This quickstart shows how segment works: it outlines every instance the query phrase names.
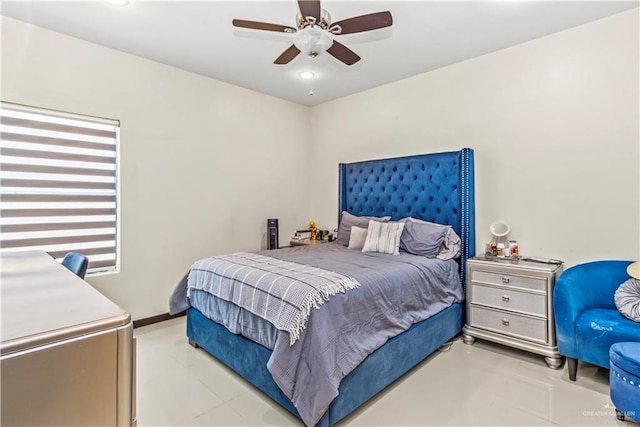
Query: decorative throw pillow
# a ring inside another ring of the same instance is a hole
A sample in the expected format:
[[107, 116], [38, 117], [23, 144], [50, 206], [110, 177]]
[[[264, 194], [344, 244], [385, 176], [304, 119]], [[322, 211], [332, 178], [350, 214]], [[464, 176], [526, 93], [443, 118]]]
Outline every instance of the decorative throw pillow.
[[634, 278], [630, 278], [619, 286], [614, 295], [615, 303], [618, 310], [623, 316], [636, 322], [640, 322], [640, 280]]
[[454, 259], [459, 257], [461, 253], [461, 239], [453, 229], [450, 226], [440, 247], [438, 253], [437, 258], [443, 260]]
[[400, 237], [406, 224], [402, 222], [387, 222], [383, 223], [372, 220], [369, 223], [367, 235], [362, 251], [363, 252], [374, 252], [385, 253], [395, 255], [399, 255], [399, 249]]
[[353, 249], [362, 250], [368, 233], [368, 228], [364, 228], [353, 226], [351, 228], [350, 238], [348, 246], [348, 249]]
[[369, 221], [371, 220], [383, 222], [388, 222], [391, 218], [390, 216], [380, 217], [358, 216], [353, 215], [343, 210], [338, 232], [337, 243], [343, 246], [348, 246], [350, 238], [351, 228], [353, 226], [357, 226], [363, 228], [368, 228]]
[[404, 222], [405, 226], [400, 241], [400, 248], [407, 252], [412, 254], [425, 256], [429, 258], [435, 258], [438, 254], [441, 246], [448, 232], [451, 227], [419, 220], [408, 219]]

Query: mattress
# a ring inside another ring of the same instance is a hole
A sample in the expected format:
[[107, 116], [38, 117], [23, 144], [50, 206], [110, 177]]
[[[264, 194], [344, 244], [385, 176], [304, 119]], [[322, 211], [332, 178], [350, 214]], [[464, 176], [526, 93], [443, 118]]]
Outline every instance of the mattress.
[[249, 311], [234, 304], [216, 297], [204, 291], [193, 289], [190, 294], [191, 306], [195, 308], [209, 319], [217, 323], [226, 327], [232, 333], [241, 335], [273, 351], [279, 330], [278, 331], [274, 325]]

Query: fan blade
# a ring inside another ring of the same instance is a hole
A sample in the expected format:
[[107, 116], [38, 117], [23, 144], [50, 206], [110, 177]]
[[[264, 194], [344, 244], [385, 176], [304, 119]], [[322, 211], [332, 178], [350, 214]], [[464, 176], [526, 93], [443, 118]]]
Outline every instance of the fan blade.
[[233, 26], [245, 28], [277, 32], [294, 33], [297, 31], [296, 28], [275, 24], [260, 22], [235, 19], [232, 22]]
[[299, 7], [302, 17], [312, 16], [316, 19], [316, 23], [320, 21], [321, 9], [320, 0], [298, 0]]
[[332, 46], [326, 51], [330, 54], [339, 60], [347, 65], [352, 65], [357, 62], [361, 59], [358, 55], [348, 48], [337, 41], [334, 40]]
[[296, 57], [300, 52], [300, 51], [295, 45], [291, 45], [288, 49], [283, 52], [274, 62], [274, 64], [283, 65], [288, 63]]
[[336, 22], [331, 25], [332, 27], [336, 25], [341, 26], [341, 32], [337, 34], [348, 34], [361, 32], [378, 29], [391, 26], [393, 22], [392, 16], [389, 11], [384, 11], [355, 17]]

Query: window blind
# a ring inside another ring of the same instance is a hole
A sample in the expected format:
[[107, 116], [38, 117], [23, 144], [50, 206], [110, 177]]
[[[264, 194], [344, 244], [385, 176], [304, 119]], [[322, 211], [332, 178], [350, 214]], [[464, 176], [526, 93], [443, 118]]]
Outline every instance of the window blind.
[[4, 103], [0, 103], [0, 227], [1, 231], [0, 248], [4, 251], [42, 249], [60, 261], [69, 250], [88, 255], [89, 261], [88, 273], [117, 270], [118, 264], [118, 192], [117, 171], [119, 128], [117, 121], [67, 114]]

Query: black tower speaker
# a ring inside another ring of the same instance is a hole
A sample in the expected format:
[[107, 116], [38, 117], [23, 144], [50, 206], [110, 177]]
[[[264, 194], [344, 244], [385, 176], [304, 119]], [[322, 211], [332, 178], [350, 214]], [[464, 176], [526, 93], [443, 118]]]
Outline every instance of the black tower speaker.
[[278, 240], [278, 219], [267, 219], [267, 232], [268, 248], [269, 250], [274, 249], [278, 249], [279, 245]]

